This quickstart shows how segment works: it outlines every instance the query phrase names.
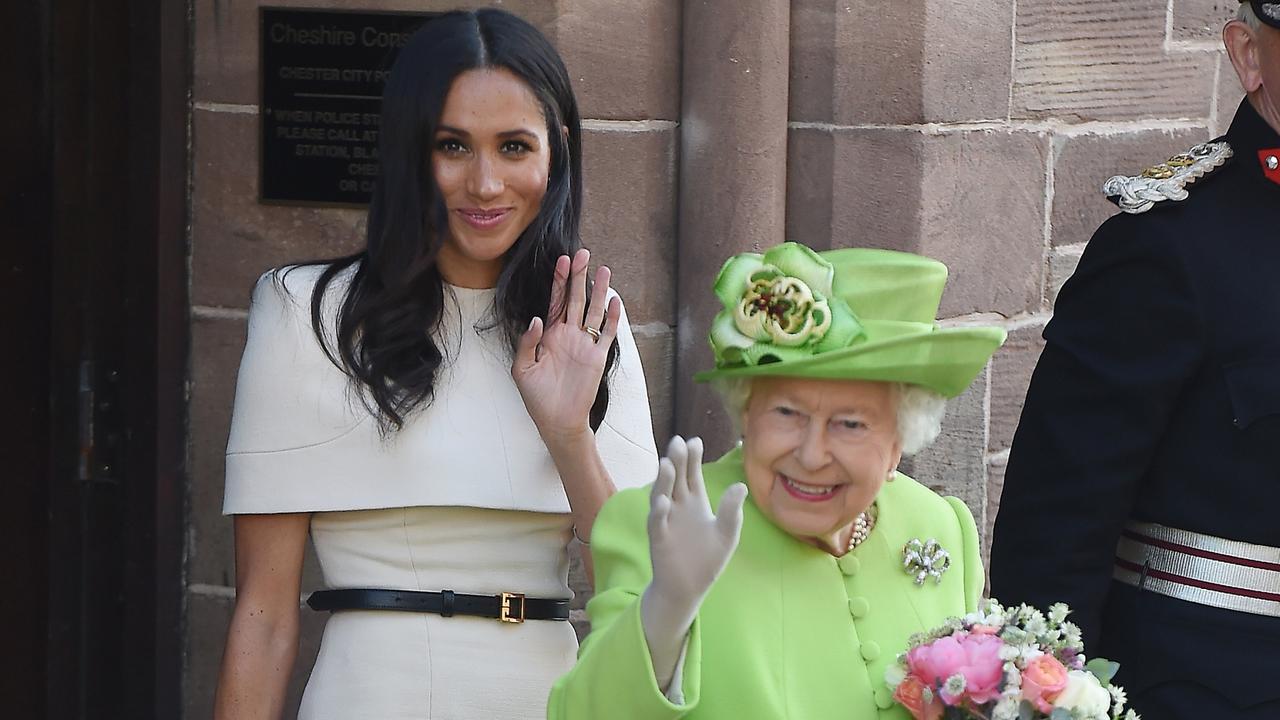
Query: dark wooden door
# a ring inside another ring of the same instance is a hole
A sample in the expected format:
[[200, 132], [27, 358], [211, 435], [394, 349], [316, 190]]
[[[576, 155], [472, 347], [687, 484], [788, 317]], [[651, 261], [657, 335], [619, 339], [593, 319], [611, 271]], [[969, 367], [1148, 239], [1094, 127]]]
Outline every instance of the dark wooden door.
[[4, 116], [10, 170], [3, 174], [4, 230], [9, 282], [5, 284], [6, 335], [10, 341], [5, 406], [18, 409], [19, 426], [3, 456], [13, 502], [0, 503], [5, 548], [18, 548], [18, 569], [8, 586], [5, 618], [17, 626], [18, 644], [5, 654], [23, 658], [4, 693], [6, 716], [62, 718], [177, 718], [180, 704], [184, 426], [183, 383], [186, 353], [186, 222], [188, 45], [187, 8], [183, 0], [47, 0], [3, 4], [0, 35], [13, 61], [5, 63], [2, 75], [9, 104]]

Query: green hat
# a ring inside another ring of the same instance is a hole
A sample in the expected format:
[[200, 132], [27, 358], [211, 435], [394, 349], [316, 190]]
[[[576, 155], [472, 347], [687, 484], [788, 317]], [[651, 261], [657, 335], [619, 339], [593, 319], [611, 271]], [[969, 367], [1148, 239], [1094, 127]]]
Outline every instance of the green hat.
[[762, 254], [744, 253], [727, 260], [713, 286], [723, 306], [713, 322], [709, 336], [717, 366], [694, 377], [700, 382], [724, 378], [768, 376], [898, 382], [923, 385], [949, 398], [964, 392], [1006, 337], [1004, 329], [993, 327], [937, 327], [935, 317], [947, 276], [945, 264], [914, 254], [875, 249], [851, 248], [817, 252], [799, 243], [783, 243]]

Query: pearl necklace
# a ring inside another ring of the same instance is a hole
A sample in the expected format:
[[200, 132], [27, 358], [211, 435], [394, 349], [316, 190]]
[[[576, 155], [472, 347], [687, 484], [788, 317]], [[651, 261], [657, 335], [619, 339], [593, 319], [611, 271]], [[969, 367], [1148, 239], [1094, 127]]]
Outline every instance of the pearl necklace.
[[853, 524], [853, 529], [850, 537], [847, 551], [851, 552], [863, 542], [865, 541], [875, 526], [877, 513], [874, 502], [871, 507], [858, 515]]

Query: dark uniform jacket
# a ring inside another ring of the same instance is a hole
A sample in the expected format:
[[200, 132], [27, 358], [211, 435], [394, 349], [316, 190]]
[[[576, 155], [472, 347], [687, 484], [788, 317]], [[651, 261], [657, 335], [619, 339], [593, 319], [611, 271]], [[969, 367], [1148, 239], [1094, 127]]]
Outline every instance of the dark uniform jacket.
[[1010, 453], [991, 554], [991, 594], [1006, 603], [1069, 603], [1085, 634], [1086, 653], [1117, 660], [1133, 706], [1147, 718], [1280, 718], [1280, 618], [1212, 608], [1112, 581], [1114, 553], [1123, 524], [1132, 519], [1245, 542], [1280, 548], [1280, 174], [1266, 171], [1266, 148], [1280, 153], [1280, 137], [1245, 100], [1225, 137], [1235, 152], [1227, 164], [1187, 187], [1189, 199], [1161, 202], [1146, 213], [1115, 215], [1099, 228], [1059, 296]]

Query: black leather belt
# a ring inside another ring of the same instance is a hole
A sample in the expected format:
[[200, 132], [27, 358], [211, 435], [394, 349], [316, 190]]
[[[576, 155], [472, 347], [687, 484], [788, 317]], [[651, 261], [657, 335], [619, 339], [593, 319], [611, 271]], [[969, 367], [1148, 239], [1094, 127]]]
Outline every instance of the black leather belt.
[[456, 593], [450, 590], [434, 592], [380, 589], [365, 589], [353, 588], [315, 591], [307, 599], [308, 606], [317, 611], [384, 610], [433, 613], [448, 617], [456, 614], [492, 618], [511, 623], [520, 623], [526, 620], [568, 620], [570, 600], [527, 598], [522, 593], [504, 592], [497, 595], [479, 595]]

